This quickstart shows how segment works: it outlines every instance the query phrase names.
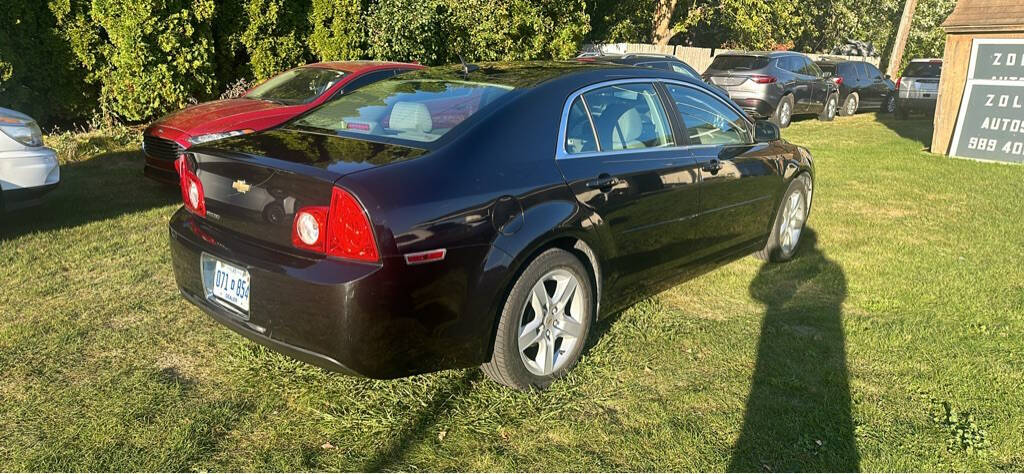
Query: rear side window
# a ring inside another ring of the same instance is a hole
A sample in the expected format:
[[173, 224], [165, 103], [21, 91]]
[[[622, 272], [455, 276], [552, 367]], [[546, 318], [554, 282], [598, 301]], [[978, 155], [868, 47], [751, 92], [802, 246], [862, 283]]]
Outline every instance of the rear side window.
[[802, 66], [802, 62], [799, 61], [798, 58], [789, 56], [791, 57], [785, 57], [779, 58], [777, 63], [779, 68], [795, 73], [799, 73], [799, 71]]
[[589, 111], [592, 122], [597, 135], [599, 151], [612, 151], [673, 146], [674, 142], [667, 117], [653, 85], [648, 83], [628, 83], [608, 86], [584, 93], [582, 97]]
[[597, 151], [597, 142], [594, 133], [593, 128], [585, 107], [581, 98], [577, 97], [570, 108], [567, 121], [566, 132], [565, 150], [569, 154], [573, 154], [591, 152]]
[[715, 70], [754, 70], [766, 67], [769, 63], [769, 59], [765, 57], [753, 56], [737, 56], [724, 55], [716, 57], [709, 68]]
[[866, 72], [866, 77], [872, 80], [878, 79], [882, 77], [880, 71], [874, 66], [868, 63], [861, 63]]
[[938, 62], [913, 62], [908, 65], [903, 73], [904, 77], [937, 78], [941, 76], [942, 63]]
[[726, 145], [747, 144], [751, 143], [751, 131], [749, 123], [736, 112], [721, 101], [708, 94], [687, 87], [671, 84], [666, 84], [667, 89], [683, 119], [687, 132], [690, 145]]

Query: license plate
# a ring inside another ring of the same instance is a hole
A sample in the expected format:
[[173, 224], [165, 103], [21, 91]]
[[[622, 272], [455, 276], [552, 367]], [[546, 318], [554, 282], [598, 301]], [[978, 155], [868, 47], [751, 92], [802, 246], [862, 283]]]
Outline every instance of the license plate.
[[215, 259], [212, 280], [206, 283], [211, 286], [207, 290], [213, 296], [238, 308], [248, 313], [249, 309], [250, 287], [250, 276], [249, 271]]

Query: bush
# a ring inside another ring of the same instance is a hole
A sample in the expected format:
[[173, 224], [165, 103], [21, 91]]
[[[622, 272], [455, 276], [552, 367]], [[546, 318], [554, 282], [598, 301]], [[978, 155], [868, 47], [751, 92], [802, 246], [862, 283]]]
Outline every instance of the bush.
[[359, 0], [313, 0], [309, 18], [312, 28], [312, 32], [308, 39], [308, 44], [311, 54], [322, 61], [350, 60], [360, 58], [363, 53], [362, 47], [363, 31], [361, 13], [361, 5]]
[[63, 38], [56, 34], [55, 21], [46, 4], [37, 0], [6, 0], [0, 11], [0, 106], [16, 109], [47, 125], [83, 117], [95, 106], [96, 89], [85, 84], [85, 70], [78, 66], [68, 45]]
[[307, 52], [303, 44], [310, 28], [308, 17], [308, 0], [248, 0], [245, 9], [247, 26], [241, 36], [241, 41], [248, 52], [252, 73], [257, 80], [266, 79], [286, 69], [303, 64], [307, 61]]
[[82, 65], [93, 71], [89, 79], [100, 87], [100, 105], [102, 110], [129, 121], [136, 121], [153, 117], [167, 110], [184, 107], [192, 98], [209, 96], [214, 88], [212, 33], [208, 25], [214, 14], [214, 0], [93, 0], [88, 6], [82, 0], [55, 0], [51, 5], [59, 26], [63, 27], [65, 36]]
[[450, 14], [443, 0], [380, 0], [370, 8], [366, 19], [368, 51], [371, 56], [380, 60], [403, 61], [417, 61], [430, 65], [443, 64], [451, 61], [452, 57], [448, 50], [448, 37], [450, 33]]

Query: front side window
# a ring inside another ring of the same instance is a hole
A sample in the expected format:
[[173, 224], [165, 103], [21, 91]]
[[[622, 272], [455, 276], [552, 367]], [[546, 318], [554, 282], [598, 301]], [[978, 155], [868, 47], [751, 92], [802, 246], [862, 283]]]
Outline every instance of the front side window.
[[303, 67], [287, 71], [272, 78], [248, 92], [244, 97], [252, 99], [260, 99], [290, 105], [295, 105], [309, 103], [340, 81], [345, 73], [340, 71], [315, 67]]
[[309, 128], [333, 132], [423, 142], [432, 142], [439, 139], [458, 125], [513, 88], [507, 86], [487, 83], [453, 80], [421, 79], [400, 79], [396, 78], [373, 83], [338, 98], [290, 124], [297, 128]]
[[719, 100], [710, 95], [691, 88], [672, 84], [666, 86], [684, 122], [689, 140], [691, 145], [728, 145], [747, 144], [751, 143], [751, 133], [750, 124], [736, 112]]
[[626, 83], [599, 88], [583, 94], [597, 137], [600, 151], [613, 151], [673, 146], [674, 142], [668, 120], [653, 84], [647, 83]]

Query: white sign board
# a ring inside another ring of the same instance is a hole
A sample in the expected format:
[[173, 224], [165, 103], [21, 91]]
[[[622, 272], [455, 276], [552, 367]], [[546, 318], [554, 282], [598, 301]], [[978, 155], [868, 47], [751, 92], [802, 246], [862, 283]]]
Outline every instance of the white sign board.
[[1024, 39], [974, 39], [966, 86], [960, 107], [950, 152], [952, 156], [1013, 163], [1024, 163]]

